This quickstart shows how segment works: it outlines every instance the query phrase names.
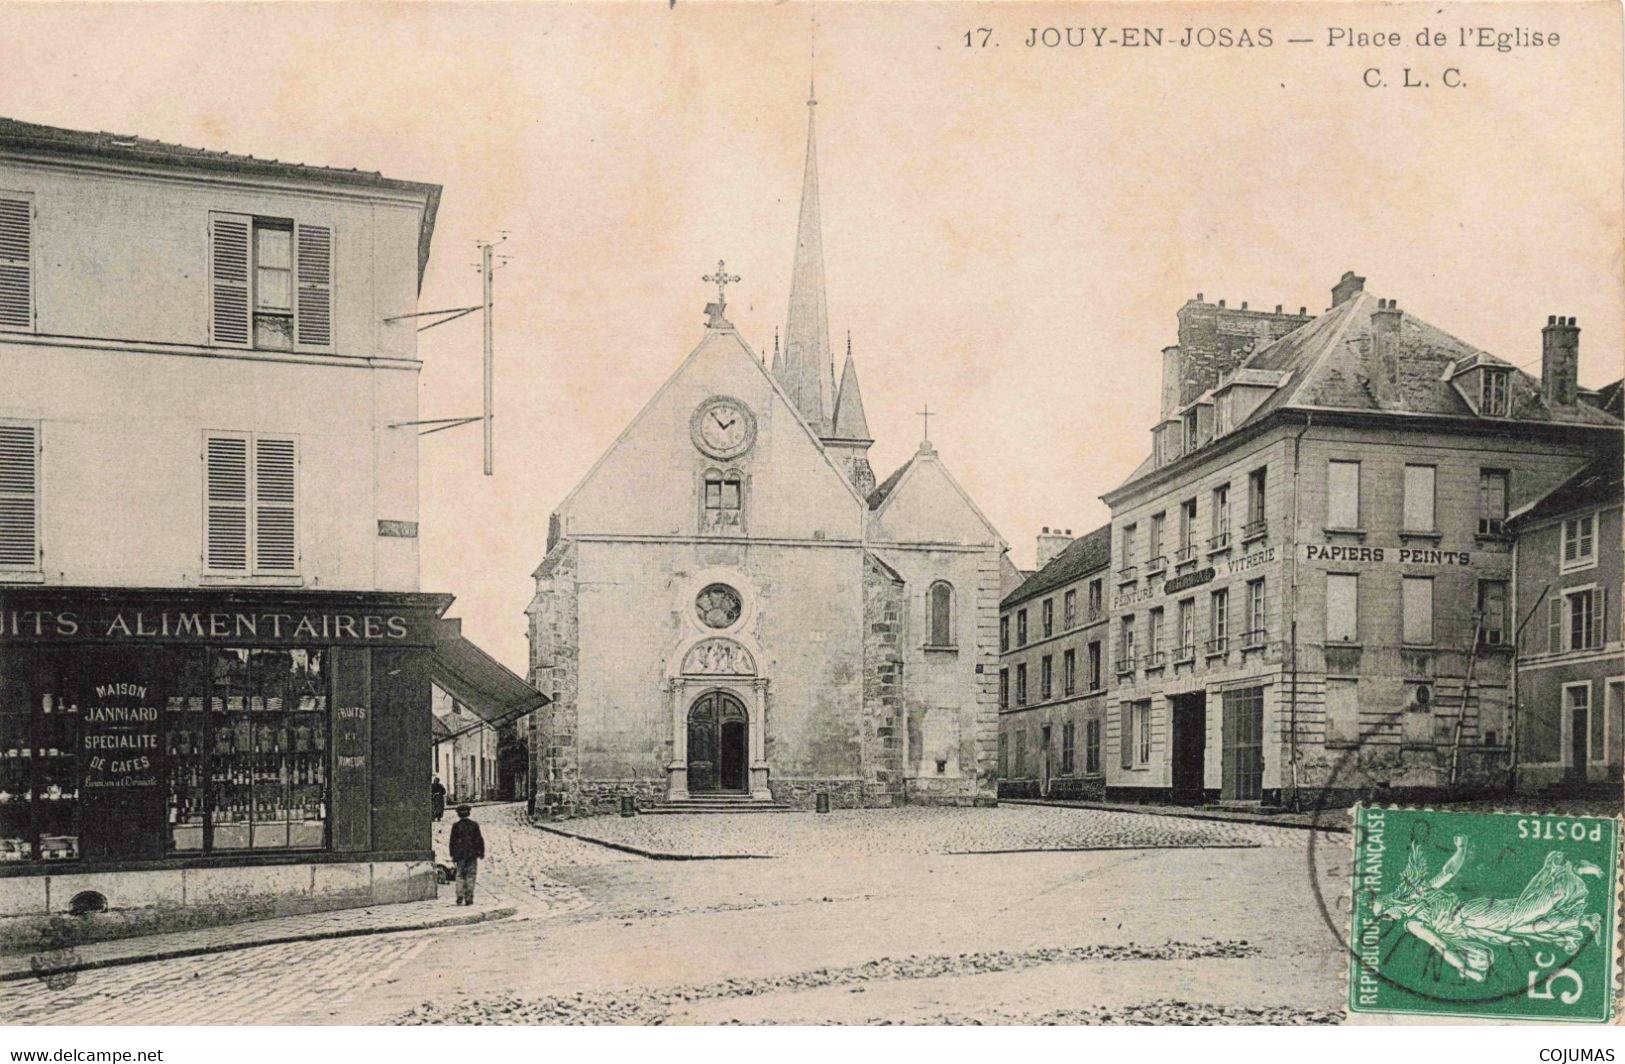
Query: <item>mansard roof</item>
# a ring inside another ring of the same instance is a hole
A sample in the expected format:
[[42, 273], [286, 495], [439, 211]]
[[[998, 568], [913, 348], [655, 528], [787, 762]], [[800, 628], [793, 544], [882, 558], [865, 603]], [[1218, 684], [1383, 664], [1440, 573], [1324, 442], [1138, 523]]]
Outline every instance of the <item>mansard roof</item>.
[[[1267, 379], [1254, 371], [1270, 371], [1282, 377], [1272, 394], [1228, 430], [1229, 434], [1260, 422], [1283, 410], [1380, 415], [1417, 415], [1491, 421], [1603, 427], [1620, 426], [1622, 421], [1589, 402], [1557, 403], [1544, 395], [1539, 379], [1408, 312], [1398, 313], [1398, 332], [1393, 343], [1378, 345], [1372, 316], [1388, 303], [1361, 290], [1289, 333], [1257, 349], [1219, 383], [1219, 390], [1231, 381], [1250, 383]], [[1455, 378], [1469, 369], [1494, 366], [1509, 371], [1509, 414], [1504, 418], [1481, 418], [1457, 387]], [[1158, 468], [1149, 456], [1113, 492], [1134, 483]]]

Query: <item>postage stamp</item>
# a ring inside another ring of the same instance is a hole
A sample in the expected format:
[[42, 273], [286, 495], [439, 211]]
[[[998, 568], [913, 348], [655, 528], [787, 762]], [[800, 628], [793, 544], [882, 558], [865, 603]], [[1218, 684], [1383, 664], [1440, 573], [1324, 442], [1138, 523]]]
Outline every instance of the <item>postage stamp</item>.
[[1621, 833], [1619, 818], [1371, 807], [1355, 809], [1353, 889], [1350, 941], [1349, 1007], [1351, 1012], [1606, 1023], [1613, 1013], [1619, 948], [1616, 911]]

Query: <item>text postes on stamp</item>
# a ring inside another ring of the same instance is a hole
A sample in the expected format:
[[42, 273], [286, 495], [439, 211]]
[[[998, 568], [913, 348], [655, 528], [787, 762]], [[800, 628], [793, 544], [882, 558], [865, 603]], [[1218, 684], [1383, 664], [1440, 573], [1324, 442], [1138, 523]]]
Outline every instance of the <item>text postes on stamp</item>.
[[1621, 827], [1618, 818], [1369, 807], [1355, 808], [1349, 1007], [1354, 1012], [1604, 1023], [1611, 1016], [1618, 951], [1616, 907]]

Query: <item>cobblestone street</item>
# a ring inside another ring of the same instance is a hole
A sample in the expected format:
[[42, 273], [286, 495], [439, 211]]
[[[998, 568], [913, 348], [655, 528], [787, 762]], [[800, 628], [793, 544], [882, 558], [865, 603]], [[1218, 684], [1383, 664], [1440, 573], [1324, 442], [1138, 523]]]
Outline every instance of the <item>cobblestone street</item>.
[[[701, 818], [607, 818], [561, 824], [570, 831], [637, 833], [658, 848], [727, 846], [791, 854], [768, 860], [655, 861], [537, 830], [512, 806], [477, 809], [489, 846], [480, 886], [511, 898], [518, 915], [497, 923], [277, 946], [81, 973], [72, 987], [55, 991], [33, 980], [0, 985], [0, 1013], [13, 1023], [414, 1023], [1328, 1022], [1339, 1015], [1341, 947], [1320, 917], [1309, 877], [1310, 832], [1256, 825], [1204, 824], [1130, 813], [1009, 806], [994, 810], [907, 810]], [[1345, 836], [1316, 836], [1323, 894], [1341, 899]], [[969, 854], [992, 838], [1029, 852]], [[449, 819], [436, 828], [442, 849]]]

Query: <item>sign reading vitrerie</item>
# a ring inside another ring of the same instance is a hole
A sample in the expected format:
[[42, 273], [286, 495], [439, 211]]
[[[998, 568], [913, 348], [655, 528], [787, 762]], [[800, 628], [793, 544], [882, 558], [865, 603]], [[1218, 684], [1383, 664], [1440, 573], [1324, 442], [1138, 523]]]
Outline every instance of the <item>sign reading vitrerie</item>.
[[1620, 853], [1620, 820], [1604, 817], [1357, 807], [1355, 816], [1349, 1007], [1354, 1012], [1604, 1022], [1611, 1016], [1617, 952], [1615, 898]]

